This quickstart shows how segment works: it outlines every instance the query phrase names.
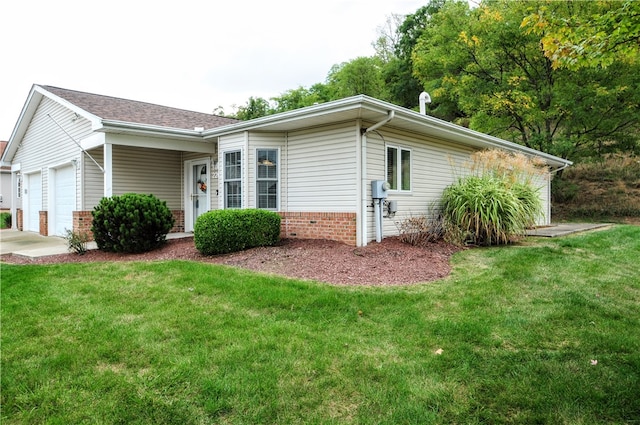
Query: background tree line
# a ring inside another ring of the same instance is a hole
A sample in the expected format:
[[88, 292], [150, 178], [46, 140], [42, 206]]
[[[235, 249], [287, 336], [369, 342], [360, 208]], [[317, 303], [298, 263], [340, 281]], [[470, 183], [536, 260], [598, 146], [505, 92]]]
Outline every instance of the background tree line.
[[376, 53], [371, 57], [360, 57], [331, 67], [325, 81], [311, 86], [294, 88], [268, 100], [253, 96], [233, 114], [240, 119], [250, 119], [363, 93], [411, 109], [417, 109], [419, 93], [425, 90], [431, 95], [430, 115], [572, 160], [600, 157], [613, 152], [640, 154], [640, 3], [633, 0], [606, 0], [597, 2], [532, 0], [483, 0], [478, 7], [470, 8], [466, 0], [432, 0], [409, 16], [391, 15], [378, 30], [378, 38], [372, 43]]

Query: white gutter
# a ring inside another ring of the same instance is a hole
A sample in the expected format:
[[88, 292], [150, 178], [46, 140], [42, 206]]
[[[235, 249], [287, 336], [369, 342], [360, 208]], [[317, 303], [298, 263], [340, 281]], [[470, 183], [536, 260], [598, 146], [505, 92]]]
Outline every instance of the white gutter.
[[158, 137], [175, 139], [176, 138], [207, 143], [202, 137], [202, 131], [167, 127], [147, 124], [134, 123], [130, 122], [114, 120], [102, 120], [102, 125], [92, 130], [107, 133], [126, 133], [140, 135], [152, 135]]
[[395, 110], [389, 110], [386, 118], [370, 127], [361, 130], [361, 198], [360, 202], [361, 212], [360, 230], [361, 240], [361, 246], [366, 246], [368, 242], [367, 225], [368, 191], [367, 193], [368, 186], [367, 163], [367, 133], [374, 131], [390, 122], [395, 116]]

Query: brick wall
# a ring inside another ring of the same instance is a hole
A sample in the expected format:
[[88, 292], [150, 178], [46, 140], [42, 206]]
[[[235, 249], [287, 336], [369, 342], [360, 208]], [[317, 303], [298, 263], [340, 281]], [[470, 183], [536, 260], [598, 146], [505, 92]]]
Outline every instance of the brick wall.
[[171, 230], [170, 233], [183, 233], [185, 230], [185, 223], [184, 210], [172, 210], [172, 213], [174, 217], [175, 221], [174, 226]]
[[[91, 233], [92, 221], [93, 220], [92, 211], [73, 211], [73, 231], [77, 233], [87, 233], [93, 238]], [[171, 229], [170, 233], [184, 232], [184, 210], [173, 210], [172, 213], [175, 219], [174, 227]]]
[[16, 213], [17, 215], [16, 219], [17, 221], [17, 226], [18, 230], [22, 231], [23, 229], [23, 210], [21, 209], [17, 209]]
[[39, 211], [39, 234], [43, 236], [48, 236], [48, 211]]
[[356, 244], [356, 213], [307, 212], [279, 212], [282, 219], [281, 224], [281, 238], [288, 238], [322, 239], [338, 241], [355, 246]]
[[73, 211], [73, 231], [76, 233], [85, 233], [89, 235], [93, 239], [91, 231], [92, 223], [93, 219], [91, 211]]

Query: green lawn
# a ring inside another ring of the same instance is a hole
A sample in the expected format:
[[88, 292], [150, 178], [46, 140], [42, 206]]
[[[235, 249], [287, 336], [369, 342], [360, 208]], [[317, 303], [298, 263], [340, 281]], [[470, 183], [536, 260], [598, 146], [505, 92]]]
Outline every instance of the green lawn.
[[428, 284], [390, 288], [345, 288], [260, 275], [224, 266], [185, 262], [72, 264], [40, 266], [1, 265], [1, 395], [3, 424], [169, 424], [321, 424], [536, 424], [640, 424], [640, 226], [619, 226], [606, 230], [557, 239], [534, 239], [517, 246], [469, 250], [456, 254], [451, 277]]

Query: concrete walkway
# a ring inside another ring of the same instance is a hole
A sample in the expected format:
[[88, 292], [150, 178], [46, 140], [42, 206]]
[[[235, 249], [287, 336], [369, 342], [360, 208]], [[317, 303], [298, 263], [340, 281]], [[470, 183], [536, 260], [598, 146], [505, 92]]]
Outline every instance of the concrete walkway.
[[527, 236], [550, 237], [555, 237], [568, 235], [574, 233], [602, 228], [611, 226], [611, 224], [603, 223], [559, 223], [544, 227], [541, 227], [529, 230], [526, 234]]
[[[19, 255], [30, 258], [35, 258], [44, 256], [69, 253], [67, 242], [63, 237], [50, 236], [46, 237], [32, 232], [5, 229], [0, 231], [0, 255], [9, 254]], [[179, 238], [192, 237], [193, 233], [171, 233], [167, 235], [167, 239], [175, 239]], [[95, 242], [89, 242], [87, 248], [90, 249], [97, 249]]]

